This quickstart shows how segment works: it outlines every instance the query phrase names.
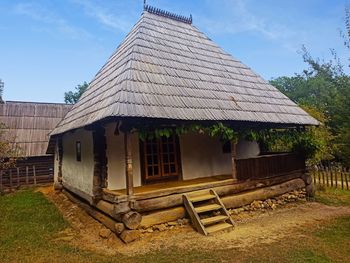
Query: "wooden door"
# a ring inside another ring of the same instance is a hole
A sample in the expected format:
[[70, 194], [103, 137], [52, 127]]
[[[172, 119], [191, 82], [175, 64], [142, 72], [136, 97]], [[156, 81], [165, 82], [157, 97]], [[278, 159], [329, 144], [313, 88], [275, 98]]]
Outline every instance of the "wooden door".
[[143, 156], [143, 182], [147, 184], [148, 183], [157, 182], [167, 180], [175, 180], [179, 179], [180, 172], [179, 161], [179, 152], [178, 139], [174, 136], [168, 137], [170, 138], [163, 137], [159, 139], [147, 140], [141, 143], [141, 152]]

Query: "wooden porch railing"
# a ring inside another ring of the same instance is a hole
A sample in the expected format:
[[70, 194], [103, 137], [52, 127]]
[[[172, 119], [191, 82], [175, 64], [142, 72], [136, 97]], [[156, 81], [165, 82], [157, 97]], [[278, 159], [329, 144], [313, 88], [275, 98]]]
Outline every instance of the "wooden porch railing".
[[299, 155], [295, 153], [285, 153], [281, 154], [276, 154], [262, 155], [254, 158], [244, 159], [239, 159], [236, 161], [237, 175], [237, 180], [258, 179], [272, 177], [276, 176], [290, 173], [303, 170], [305, 169], [305, 160]]

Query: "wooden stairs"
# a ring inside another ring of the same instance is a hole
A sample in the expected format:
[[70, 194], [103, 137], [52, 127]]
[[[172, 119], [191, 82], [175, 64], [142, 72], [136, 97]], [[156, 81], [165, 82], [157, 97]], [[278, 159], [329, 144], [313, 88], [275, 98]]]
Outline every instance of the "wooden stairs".
[[234, 223], [230, 215], [223, 204], [221, 200], [215, 191], [211, 189], [208, 190], [193, 192], [192, 193], [184, 194], [183, 197], [184, 204], [187, 211], [190, 216], [192, 223], [198, 232], [204, 235], [207, 235], [222, 230], [233, 229]]

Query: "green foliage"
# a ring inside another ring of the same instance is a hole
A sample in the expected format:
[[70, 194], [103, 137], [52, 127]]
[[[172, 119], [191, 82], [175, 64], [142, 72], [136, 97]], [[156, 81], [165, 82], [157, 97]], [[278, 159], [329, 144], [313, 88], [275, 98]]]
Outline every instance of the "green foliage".
[[232, 141], [237, 142], [238, 138], [238, 133], [233, 130], [232, 128], [227, 126], [220, 122], [219, 122], [212, 125], [208, 126], [197, 124], [185, 125], [181, 125], [174, 128], [168, 128], [154, 129], [150, 127], [137, 127], [136, 129], [139, 135], [139, 138], [144, 141], [144, 140], [149, 139], [151, 140], [155, 138], [165, 137], [169, 138], [171, 136], [175, 134], [178, 136], [185, 134], [189, 132], [195, 132], [201, 134], [206, 134], [212, 137], [219, 137], [223, 141]]
[[309, 67], [308, 69], [304, 70], [302, 74], [297, 74], [292, 77], [280, 77], [271, 81], [271, 83], [290, 98], [302, 106], [310, 114], [320, 121], [323, 125], [309, 129], [309, 136], [310, 148], [316, 140], [319, 145], [313, 158], [312, 162], [334, 158], [338, 161], [342, 162], [346, 165], [350, 165], [350, 104], [350, 77], [343, 70], [344, 66], [340, 62], [334, 50], [331, 50], [332, 59], [326, 61], [313, 58], [307, 50], [303, 47], [303, 58]]
[[244, 138], [248, 140], [254, 140], [259, 142], [261, 150], [264, 152], [297, 152], [305, 157], [311, 163], [319, 163], [319, 155], [324, 155], [321, 151], [325, 150], [324, 149], [323, 141], [314, 134], [314, 127], [308, 128], [303, 131], [298, 130], [294, 129], [273, 129], [257, 131], [249, 131], [244, 133]]
[[307, 133], [311, 144], [317, 144], [317, 149], [315, 149], [315, 154], [311, 157], [310, 157], [308, 161], [310, 164], [314, 164], [319, 163], [323, 160], [330, 160], [334, 159], [335, 148], [333, 143], [334, 137], [329, 127], [324, 124], [328, 122], [326, 115], [314, 107], [310, 106], [301, 106], [303, 109], [320, 122], [320, 125], [316, 127], [312, 126], [307, 128]]
[[80, 84], [75, 87], [75, 91], [73, 91], [65, 92], [64, 97], [64, 99], [65, 103], [70, 104], [75, 104], [88, 87], [89, 86], [87, 82], [84, 82], [84, 83], [80, 85]]
[[320, 143], [317, 139], [317, 138], [313, 136], [310, 132], [305, 132], [298, 135], [300, 136], [295, 136], [295, 140], [293, 143], [292, 150], [293, 152], [297, 152], [299, 153], [307, 159], [309, 160], [314, 158], [316, 154], [320, 149], [321, 147]]

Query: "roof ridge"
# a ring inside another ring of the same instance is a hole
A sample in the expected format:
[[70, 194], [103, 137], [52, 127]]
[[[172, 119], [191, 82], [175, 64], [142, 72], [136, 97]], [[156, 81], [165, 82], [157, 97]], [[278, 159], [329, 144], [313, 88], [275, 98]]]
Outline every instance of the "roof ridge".
[[64, 105], [68, 105], [68, 106], [72, 104], [63, 103], [59, 102], [42, 102], [26, 101], [15, 101], [8, 100], [4, 101], [4, 103], [5, 105], [9, 103], [12, 104], [18, 103], [27, 104], [37, 104], [41, 105], [45, 104], [52, 105], [59, 105], [63, 106]]
[[160, 16], [168, 18], [185, 23], [190, 24], [192, 24], [192, 16], [191, 13], [189, 17], [188, 17], [180, 15], [163, 10], [146, 4], [144, 2], [144, 11]]

